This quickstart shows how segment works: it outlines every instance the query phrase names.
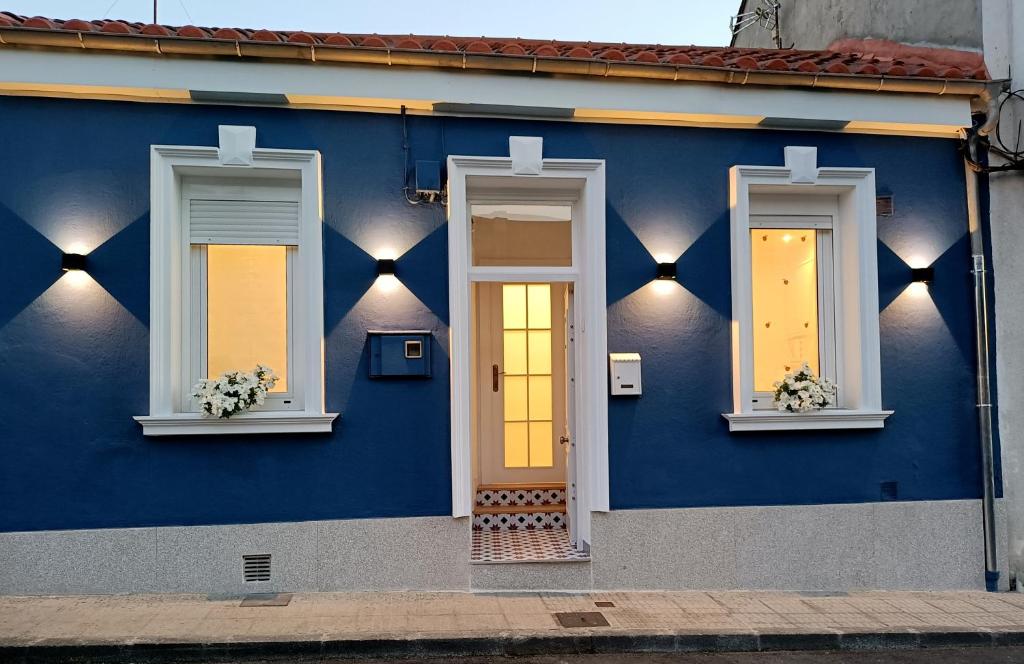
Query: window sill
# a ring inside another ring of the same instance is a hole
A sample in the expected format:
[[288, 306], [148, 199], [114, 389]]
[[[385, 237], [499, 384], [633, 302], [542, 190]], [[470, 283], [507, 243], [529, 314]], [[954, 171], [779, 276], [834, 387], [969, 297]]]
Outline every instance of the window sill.
[[143, 436], [267, 434], [270, 433], [322, 433], [331, 431], [333, 421], [338, 417], [337, 413], [316, 414], [301, 412], [288, 413], [278, 412], [252, 412], [226, 419], [213, 418], [196, 413], [184, 413], [161, 416], [137, 416], [133, 418], [143, 426]]
[[883, 428], [885, 419], [894, 412], [885, 410], [877, 411], [831, 409], [807, 413], [793, 413], [773, 411], [761, 411], [745, 413], [726, 413], [722, 416], [729, 421], [729, 432], [760, 431], [844, 429], [866, 429]]

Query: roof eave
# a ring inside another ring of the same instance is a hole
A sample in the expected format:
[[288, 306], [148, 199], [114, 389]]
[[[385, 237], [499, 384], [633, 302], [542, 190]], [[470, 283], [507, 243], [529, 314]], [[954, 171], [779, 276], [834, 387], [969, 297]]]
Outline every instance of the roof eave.
[[14, 46], [141, 53], [157, 55], [209, 56], [422, 67], [536, 74], [585, 76], [762, 86], [775, 86], [923, 94], [985, 96], [991, 81], [972, 79], [955, 79], [854, 74], [800, 73], [789, 71], [752, 70], [679, 64], [647, 63], [615, 60], [551, 57], [494, 53], [477, 53], [276, 42], [195, 39], [175, 36], [155, 36], [0, 27], [0, 46]]

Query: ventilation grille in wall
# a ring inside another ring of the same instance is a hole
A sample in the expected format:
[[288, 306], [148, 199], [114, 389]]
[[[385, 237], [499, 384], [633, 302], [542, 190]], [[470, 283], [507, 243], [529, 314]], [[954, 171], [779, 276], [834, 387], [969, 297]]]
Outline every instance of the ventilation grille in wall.
[[894, 211], [893, 202], [893, 196], [891, 195], [876, 196], [876, 216], [885, 217], [893, 216]]
[[898, 500], [899, 494], [897, 481], [884, 481], [880, 483], [880, 497], [882, 501], [893, 501]]
[[242, 556], [243, 564], [243, 572], [245, 582], [254, 582], [269, 581], [271, 577], [271, 554], [253, 554]]

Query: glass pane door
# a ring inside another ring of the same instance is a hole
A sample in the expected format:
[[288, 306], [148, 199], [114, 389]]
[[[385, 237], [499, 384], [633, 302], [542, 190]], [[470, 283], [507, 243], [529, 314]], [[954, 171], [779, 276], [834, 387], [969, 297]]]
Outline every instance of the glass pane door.
[[504, 371], [504, 464], [506, 468], [526, 468], [551, 467], [553, 463], [552, 329], [550, 284], [502, 284], [502, 332]]

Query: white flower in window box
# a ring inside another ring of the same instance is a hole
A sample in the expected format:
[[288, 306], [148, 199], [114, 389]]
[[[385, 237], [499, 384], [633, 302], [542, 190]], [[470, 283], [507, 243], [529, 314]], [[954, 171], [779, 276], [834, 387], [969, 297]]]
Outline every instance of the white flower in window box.
[[836, 397], [836, 386], [829, 379], [816, 377], [810, 367], [805, 361], [796, 373], [787, 373], [782, 381], [777, 381], [773, 384], [775, 388], [773, 404], [779, 412], [803, 413], [820, 410], [829, 406], [834, 405]]
[[194, 386], [192, 396], [198, 400], [202, 412], [206, 415], [219, 418], [228, 418], [234, 415], [245, 412], [254, 406], [260, 406], [264, 404], [267, 395], [279, 378], [269, 367], [258, 365], [252, 372], [228, 371], [213, 379], [202, 379]]

